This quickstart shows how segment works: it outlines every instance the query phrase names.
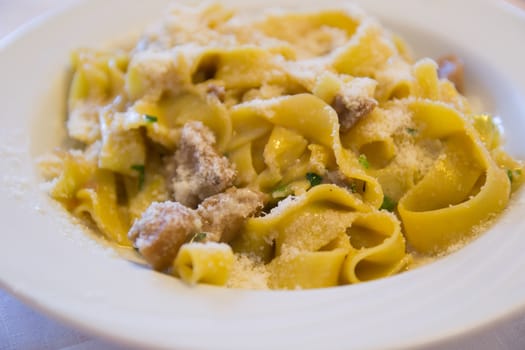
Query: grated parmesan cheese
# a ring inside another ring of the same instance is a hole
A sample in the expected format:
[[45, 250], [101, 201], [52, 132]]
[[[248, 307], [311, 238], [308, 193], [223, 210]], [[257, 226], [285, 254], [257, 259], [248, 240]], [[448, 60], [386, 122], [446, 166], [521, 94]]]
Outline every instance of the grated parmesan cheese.
[[264, 264], [256, 261], [245, 255], [240, 254], [236, 254], [235, 259], [231, 273], [226, 285], [229, 288], [254, 289], [268, 289], [268, 282], [269, 272]]

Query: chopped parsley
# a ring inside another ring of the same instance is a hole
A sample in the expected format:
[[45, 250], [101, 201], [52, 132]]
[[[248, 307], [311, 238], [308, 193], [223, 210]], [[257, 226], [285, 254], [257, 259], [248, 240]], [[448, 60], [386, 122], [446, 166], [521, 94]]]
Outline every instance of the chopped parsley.
[[366, 181], [361, 182], [359, 181], [355, 181], [355, 180], [353, 181], [348, 183], [348, 187], [347, 188], [353, 193], [358, 193], [360, 188], [361, 193], [364, 193], [366, 190], [367, 185]]
[[513, 170], [511, 169], [507, 169], [506, 172], [509, 179], [511, 183], [514, 181], [516, 176], [520, 177], [522, 173], [521, 169], [517, 169]]
[[152, 123], [159, 121], [157, 120], [159, 119], [155, 116], [149, 115], [145, 114], [147, 115], [144, 115], [144, 118], [147, 122]]
[[394, 200], [389, 197], [385, 195], [383, 199], [382, 205], [381, 205], [380, 209], [384, 209], [388, 211], [393, 212], [395, 209], [397, 205], [397, 204]]
[[201, 232], [197, 233], [191, 238], [190, 243], [196, 242], [200, 242], [204, 241], [207, 237], [207, 233], [205, 232]]
[[288, 196], [291, 192], [291, 190], [287, 184], [280, 184], [276, 186], [276, 187], [272, 192], [272, 197], [275, 198], [283, 198]]
[[416, 135], [418, 131], [417, 129], [413, 128], [407, 128], [406, 130], [408, 134], [412, 135]]
[[133, 170], [137, 172], [138, 172], [138, 184], [139, 190], [142, 189], [144, 183], [145, 177], [145, 166], [143, 165], [132, 165], [131, 168]]
[[309, 172], [310, 173], [306, 173], [306, 179], [309, 181], [311, 186], [313, 187], [317, 185], [321, 184], [321, 183], [323, 179], [321, 176], [315, 173]]
[[361, 154], [360, 154], [358, 158], [359, 163], [366, 169], [367, 169], [371, 166], [370, 165], [366, 156], [367, 155]]

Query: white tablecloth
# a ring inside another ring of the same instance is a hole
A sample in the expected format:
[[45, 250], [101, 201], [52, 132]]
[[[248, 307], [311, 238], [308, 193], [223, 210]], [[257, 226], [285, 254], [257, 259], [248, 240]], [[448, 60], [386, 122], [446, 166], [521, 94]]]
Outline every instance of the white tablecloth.
[[123, 349], [87, 335], [65, 326], [29, 308], [5, 292], [0, 289], [0, 350], [53, 350], [57, 349], [78, 350], [93, 350], [97, 349], [106, 350], [121, 350]]
[[[104, 341], [82, 333], [69, 327], [65, 326], [26, 306], [16, 299], [0, 289], [0, 350], [44, 350], [57, 349], [80, 350], [117, 350], [122, 348]], [[32, 18], [48, 10], [67, 4], [70, 0], [0, 0], [0, 38]], [[502, 327], [488, 331], [481, 337], [454, 346], [455, 349], [484, 349], [525, 350], [525, 317], [520, 317]], [[525, 0], [510, 0], [516, 4], [525, 7]]]

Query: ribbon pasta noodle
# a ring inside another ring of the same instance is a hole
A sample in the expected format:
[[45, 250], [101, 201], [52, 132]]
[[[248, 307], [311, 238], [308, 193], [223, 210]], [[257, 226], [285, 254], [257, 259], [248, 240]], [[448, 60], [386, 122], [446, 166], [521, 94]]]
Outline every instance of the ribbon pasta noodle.
[[225, 284], [229, 276], [229, 273], [234, 262], [234, 256], [230, 246], [223, 243], [189, 243], [183, 245], [180, 249], [173, 263], [176, 270], [182, 279], [187, 282], [192, 284], [199, 283], [206, 283], [220, 285]]
[[432, 59], [413, 60], [405, 43], [359, 9], [351, 6], [314, 12], [274, 12], [249, 19], [216, 4], [193, 7], [173, 6], [162, 22], [145, 32], [133, 48], [75, 50], [71, 57], [72, 76], [68, 97], [67, 134], [82, 147], [57, 151], [39, 161], [43, 173], [51, 180], [50, 195], [72, 213], [91, 221], [107, 239], [125, 247], [133, 247], [154, 269], [172, 274], [189, 284], [204, 283], [221, 286], [284, 289], [322, 288], [363, 282], [395, 275], [416, 266], [422, 257], [442, 255], [454, 245], [468, 241], [479, 229], [507, 207], [510, 198], [523, 182], [523, 164], [503, 151], [500, 132], [491, 116], [474, 110], [457, 88], [462, 86], [440, 74], [440, 66]]

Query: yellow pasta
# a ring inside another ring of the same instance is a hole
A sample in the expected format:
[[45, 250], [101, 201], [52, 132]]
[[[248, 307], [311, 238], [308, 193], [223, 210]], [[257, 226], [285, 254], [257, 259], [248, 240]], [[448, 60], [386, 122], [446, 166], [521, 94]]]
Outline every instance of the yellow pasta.
[[97, 170], [89, 185], [79, 190], [76, 195], [78, 203], [74, 210], [75, 214], [88, 213], [92, 217], [98, 227], [112, 240], [123, 246], [131, 246], [127, 237], [127, 233], [129, 226], [126, 214], [122, 212], [118, 206], [114, 175], [110, 172], [105, 170]]
[[279, 289], [325, 288], [389, 277], [411, 268], [419, 259], [447, 253], [451, 246], [467, 242], [480, 227], [506, 208], [512, 195], [525, 180], [523, 163], [504, 152], [500, 130], [490, 114], [475, 112], [458, 89], [463, 84], [439, 75], [439, 66], [432, 58], [413, 59], [406, 42], [354, 7], [313, 12], [275, 12], [249, 20], [218, 4], [193, 7], [174, 6], [163, 22], [147, 31], [132, 50], [102, 50], [80, 49], [72, 53], [67, 125], [69, 136], [83, 145], [79, 149], [56, 152], [40, 162], [46, 177], [52, 178], [50, 194], [71, 212], [92, 222], [110, 242], [133, 247], [155, 269], [173, 274], [191, 285], [201, 283], [231, 287], [246, 286], [246, 276], [253, 277], [255, 286]]
[[347, 252], [343, 249], [336, 249], [329, 251], [303, 252], [299, 253], [295, 256], [280, 256], [272, 260], [269, 265], [270, 275], [269, 282], [269, 287], [276, 289], [293, 289], [314, 288], [331, 287], [339, 285], [339, 273], [344, 259]]
[[185, 281], [191, 284], [200, 283], [204, 283], [216, 285], [224, 285], [228, 279], [234, 260], [234, 256], [230, 246], [226, 244], [208, 243], [189, 243], [183, 245], [180, 249], [176, 258], [173, 264], [174, 271]]
[[393, 215], [383, 212], [367, 213], [359, 214], [352, 223], [352, 226], [347, 229], [347, 233], [350, 238], [350, 244], [352, 248], [346, 257], [341, 273], [343, 281], [353, 283], [375, 279], [392, 275], [407, 267], [412, 258], [410, 255], [405, 253], [405, 240], [402, 234], [399, 223]]
[[113, 118], [108, 112], [101, 112], [101, 124], [102, 144], [98, 158], [98, 165], [100, 168], [110, 170], [118, 173], [130, 175], [134, 174], [133, 165], [145, 165], [146, 149], [142, 135], [139, 130], [119, 130], [118, 128], [112, 127], [111, 123]]
[[[415, 111], [415, 119], [419, 122], [425, 122], [426, 128], [423, 133], [429, 133], [434, 137], [447, 138], [444, 152], [422, 180], [400, 200], [399, 212], [404, 224], [408, 240], [417, 249], [423, 252], [439, 252], [464, 237], [474, 225], [478, 224], [490, 215], [498, 213], [506, 207], [510, 193], [510, 181], [504, 170], [498, 167], [485, 148], [479, 146], [479, 139], [476, 138], [471, 126], [467, 125], [457, 112], [445, 106], [428, 102], [417, 102], [411, 106]], [[428, 118], [433, 115], [440, 115], [439, 127], [435, 120]]]

